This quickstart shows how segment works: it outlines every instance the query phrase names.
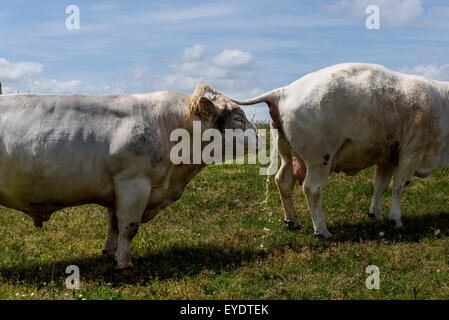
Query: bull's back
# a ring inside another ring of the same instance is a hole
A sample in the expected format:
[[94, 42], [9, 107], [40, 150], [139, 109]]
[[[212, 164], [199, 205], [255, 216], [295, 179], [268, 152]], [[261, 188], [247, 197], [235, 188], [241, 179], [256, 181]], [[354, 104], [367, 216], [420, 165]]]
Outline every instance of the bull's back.
[[0, 204], [26, 211], [45, 211], [51, 207], [57, 208], [65, 203], [75, 204], [86, 202], [89, 198], [107, 201], [113, 196], [112, 181], [109, 171], [110, 148], [114, 133], [120, 126], [121, 120], [129, 115], [125, 111], [109, 109], [108, 104], [112, 103], [115, 97], [56, 96], [49, 95], [14, 95], [0, 97]]

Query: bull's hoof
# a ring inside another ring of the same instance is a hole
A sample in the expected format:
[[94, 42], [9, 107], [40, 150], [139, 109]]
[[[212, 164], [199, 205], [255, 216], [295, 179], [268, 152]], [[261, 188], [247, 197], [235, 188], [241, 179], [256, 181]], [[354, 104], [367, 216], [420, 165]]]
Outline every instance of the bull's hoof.
[[367, 214], [370, 219], [380, 222], [383, 222], [382, 216], [380, 214], [378, 215], [374, 214], [376, 213], [368, 212]]
[[131, 267], [123, 267], [119, 268], [116, 266], [114, 271], [119, 275], [123, 277], [127, 277], [131, 276], [133, 272]]
[[103, 249], [102, 251], [102, 255], [105, 257], [112, 258], [114, 257], [114, 254], [110, 254], [107, 250]]
[[130, 262], [131, 263], [121, 265], [117, 264], [115, 268], [115, 270], [121, 273], [126, 273], [126, 271], [130, 271], [133, 266], [134, 265]]
[[389, 219], [390, 226], [391, 224], [394, 230], [401, 230], [403, 226], [403, 223], [400, 221], [398, 222], [392, 219]]
[[284, 223], [287, 224], [288, 229], [292, 231], [299, 230], [301, 228], [300, 224], [295, 224], [295, 222], [284, 219]]
[[328, 240], [332, 238], [332, 234], [328, 232], [326, 233], [328, 234], [317, 233], [319, 232], [314, 232], [314, 235], [321, 240], [324, 241]]
[[44, 227], [43, 226], [43, 221], [38, 219], [34, 219], [33, 217], [33, 222], [35, 227], [40, 228]]
[[104, 249], [102, 251], [102, 255], [105, 257], [109, 258], [113, 258], [115, 261], [115, 255], [114, 253], [110, 253], [108, 250]]

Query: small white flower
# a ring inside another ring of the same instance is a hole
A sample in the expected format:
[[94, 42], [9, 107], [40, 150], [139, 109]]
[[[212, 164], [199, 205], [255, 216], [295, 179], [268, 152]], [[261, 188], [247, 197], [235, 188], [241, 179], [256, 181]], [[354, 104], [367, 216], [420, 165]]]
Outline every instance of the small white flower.
[[33, 294], [32, 292], [30, 296], [34, 296], [34, 292]]
[[80, 299], [82, 296], [82, 294], [80, 294], [79, 297]]

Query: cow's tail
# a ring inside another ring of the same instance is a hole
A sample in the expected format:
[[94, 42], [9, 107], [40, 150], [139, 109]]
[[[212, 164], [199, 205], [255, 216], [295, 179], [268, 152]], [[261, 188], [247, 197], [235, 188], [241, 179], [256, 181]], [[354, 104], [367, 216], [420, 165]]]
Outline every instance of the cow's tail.
[[265, 103], [268, 105], [270, 116], [273, 122], [275, 128], [279, 130], [281, 127], [279, 115], [278, 103], [283, 93], [283, 89], [279, 88], [266, 93], [251, 99], [246, 100], [242, 100], [230, 99], [235, 103], [241, 105], [252, 105], [260, 103]]
[[230, 99], [234, 102], [240, 105], [253, 105], [258, 103], [262, 103], [264, 102], [268, 104], [272, 103], [276, 103], [279, 99], [280, 91], [280, 89], [276, 89], [269, 92], [263, 94], [251, 99], [246, 100], [242, 100]]

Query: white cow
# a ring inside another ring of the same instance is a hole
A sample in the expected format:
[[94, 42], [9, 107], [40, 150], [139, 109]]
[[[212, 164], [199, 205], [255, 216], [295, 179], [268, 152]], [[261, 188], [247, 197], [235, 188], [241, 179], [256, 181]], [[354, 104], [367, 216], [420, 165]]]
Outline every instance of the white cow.
[[[180, 198], [188, 182], [204, 168], [205, 164], [173, 164], [170, 159], [170, 149], [176, 142], [170, 142], [170, 134], [174, 129], [185, 128], [192, 134], [193, 120], [200, 120], [202, 132], [208, 128], [229, 129], [255, 129], [238, 106], [205, 85], [199, 85], [192, 96], [164, 91], [147, 94], [139, 94], [104, 96], [58, 95], [21, 94], [0, 96], [0, 205], [19, 210], [31, 216], [36, 226], [42, 226], [42, 222], [48, 220], [53, 212], [66, 207], [88, 203], [95, 203], [107, 208], [109, 212], [109, 229], [103, 252], [116, 258], [118, 270], [131, 266], [130, 245], [140, 223], [149, 221], [161, 210]], [[216, 95], [210, 99], [203, 95], [209, 91]]]
[[394, 72], [376, 64], [346, 63], [329, 67], [307, 75], [285, 87], [277, 89], [252, 99], [243, 101], [232, 100], [238, 104], [247, 105], [263, 102], [268, 104], [273, 125], [280, 130], [279, 148], [282, 159], [282, 165], [276, 177], [285, 212], [285, 220], [292, 229], [299, 226], [291, 197], [295, 181], [300, 179], [311, 213], [315, 234], [325, 238], [332, 237], [327, 228], [322, 211], [322, 193], [330, 173], [343, 171], [350, 176], [365, 168], [375, 165], [374, 194], [369, 214], [381, 221], [382, 196], [393, 176], [393, 189], [392, 204], [389, 218], [394, 221], [396, 229], [402, 227], [400, 207], [402, 196], [413, 175], [424, 177], [449, 163], [449, 83]]

